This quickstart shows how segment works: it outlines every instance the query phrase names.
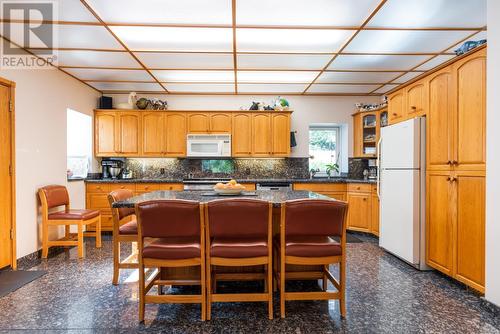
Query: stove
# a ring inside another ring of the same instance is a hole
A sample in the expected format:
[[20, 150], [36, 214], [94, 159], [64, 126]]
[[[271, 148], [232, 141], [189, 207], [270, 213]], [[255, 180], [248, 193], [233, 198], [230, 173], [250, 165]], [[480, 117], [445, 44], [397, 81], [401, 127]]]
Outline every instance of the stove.
[[218, 183], [224, 183], [230, 181], [230, 178], [186, 178], [188, 179], [183, 179], [184, 190], [200, 190], [202, 191], [213, 190], [213, 187]]

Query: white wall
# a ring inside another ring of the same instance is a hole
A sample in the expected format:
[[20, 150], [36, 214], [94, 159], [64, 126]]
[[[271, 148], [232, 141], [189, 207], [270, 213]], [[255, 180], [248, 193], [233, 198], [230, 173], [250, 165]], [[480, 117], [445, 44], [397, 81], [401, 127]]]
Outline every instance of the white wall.
[[[354, 104], [358, 102], [372, 103], [376, 103], [380, 102], [381, 98], [376, 96], [333, 97], [317, 96], [319, 97], [305, 96], [285, 96], [288, 100], [293, 111], [292, 115], [291, 130], [296, 131], [297, 147], [292, 149], [292, 156], [297, 157], [308, 157], [308, 132], [309, 124], [314, 123], [330, 123], [347, 124], [350, 131], [352, 128], [352, 119], [351, 115], [355, 110]], [[169, 101], [169, 109], [188, 110], [225, 110], [238, 110], [242, 106], [247, 108], [251, 105], [252, 101], [262, 101], [268, 103], [275, 97], [271, 96], [199, 96], [177, 95], [159, 95], [157, 96], [138, 96], [141, 97], [155, 97]], [[127, 95], [121, 94], [117, 95], [112, 95], [114, 106], [119, 102], [127, 102]], [[348, 149], [349, 149], [348, 156], [352, 156], [352, 135], [349, 134]]]
[[500, 211], [497, 206], [500, 200], [500, 175], [497, 170], [500, 165], [500, 151], [497, 144], [500, 143], [500, 133], [497, 127], [500, 122], [500, 114], [498, 111], [498, 94], [500, 91], [500, 1], [496, 0], [488, 0], [487, 16], [488, 30], [487, 81], [487, 165], [486, 192], [486, 290], [485, 295], [486, 299], [500, 306]]
[[[21, 257], [38, 250], [41, 246], [41, 233], [36, 192], [39, 187], [49, 184], [66, 184], [66, 109], [68, 108], [92, 115], [99, 93], [78, 81], [55, 69], [49, 70], [5, 70], [0, 72], [0, 76], [16, 83], [15, 101], [16, 107], [16, 192], [17, 258]], [[52, 237], [57, 236], [57, 230], [51, 232]], [[76, 208], [82, 203], [73, 203]]]

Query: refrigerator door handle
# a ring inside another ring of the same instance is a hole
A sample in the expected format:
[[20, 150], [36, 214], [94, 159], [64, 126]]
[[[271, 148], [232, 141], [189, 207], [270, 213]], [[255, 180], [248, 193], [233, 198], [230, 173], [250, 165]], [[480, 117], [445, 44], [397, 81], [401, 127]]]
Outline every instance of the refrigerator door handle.
[[377, 144], [377, 160], [378, 164], [377, 177], [377, 195], [380, 200], [380, 186], [381, 168], [381, 159], [380, 161], [381, 155], [381, 150], [382, 138], [380, 138]]

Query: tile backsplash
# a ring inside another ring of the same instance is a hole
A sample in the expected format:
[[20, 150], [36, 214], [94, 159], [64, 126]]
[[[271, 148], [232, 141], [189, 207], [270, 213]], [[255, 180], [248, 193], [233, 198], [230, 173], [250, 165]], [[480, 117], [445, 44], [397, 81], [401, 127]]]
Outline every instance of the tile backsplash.
[[197, 178], [204, 177], [232, 177], [240, 179], [265, 178], [309, 178], [309, 171], [308, 158], [244, 159], [187, 159], [165, 158], [130, 158], [126, 160], [126, 166], [133, 172], [134, 178], [184, 178], [189, 176]]

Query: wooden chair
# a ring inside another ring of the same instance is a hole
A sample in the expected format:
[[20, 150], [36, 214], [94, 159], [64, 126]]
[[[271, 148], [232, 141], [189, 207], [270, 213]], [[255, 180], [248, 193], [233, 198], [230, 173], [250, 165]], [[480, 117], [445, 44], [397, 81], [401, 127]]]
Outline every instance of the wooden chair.
[[[266, 201], [247, 199], [229, 199], [208, 202], [205, 206], [206, 232], [207, 287], [208, 291], [207, 298], [207, 320], [211, 319], [211, 303], [216, 302], [256, 302], [263, 301], [268, 303], [268, 313], [269, 319], [273, 319], [272, 256], [272, 204]], [[246, 280], [264, 280], [265, 286], [265, 293], [219, 294], [214, 291], [217, 280], [237, 281]], [[219, 266], [253, 266], [264, 265], [266, 270], [262, 273], [212, 273], [212, 265]]]
[[[108, 196], [108, 200], [111, 208], [113, 220], [113, 276], [112, 283], [116, 286], [118, 283], [120, 269], [134, 269], [139, 267], [137, 247], [138, 236], [137, 227], [137, 222], [134, 208], [113, 208], [113, 203], [127, 199], [134, 196], [132, 191], [128, 189], [119, 189], [111, 192]], [[120, 244], [123, 242], [132, 242], [132, 252], [125, 260], [121, 261], [120, 258]]]
[[[285, 301], [296, 300], [321, 300], [338, 299], [340, 304], [340, 313], [343, 318], [346, 312], [345, 299], [346, 265], [346, 227], [347, 203], [340, 201], [312, 199], [289, 201], [282, 203], [280, 229], [280, 246], [276, 248], [280, 261], [280, 271], [275, 273], [280, 291], [280, 305], [281, 317], [285, 318]], [[286, 292], [285, 285], [287, 279], [322, 279], [323, 291], [319, 292]], [[306, 273], [292, 272], [286, 272], [286, 264], [295, 265], [311, 265], [322, 266], [323, 271], [311, 271]], [[340, 281], [335, 278], [329, 270], [329, 265], [339, 263], [340, 269]], [[334, 285], [337, 291], [327, 291], [328, 280]], [[335, 241], [330, 237], [340, 237], [340, 242]]]
[[[101, 248], [101, 218], [99, 210], [73, 209], [70, 208], [69, 196], [66, 187], [58, 185], [49, 185], [39, 189], [38, 192], [42, 207], [42, 258], [47, 258], [49, 248], [53, 246], [78, 246], [78, 258], [84, 258], [83, 245], [83, 239], [84, 235], [96, 238], [96, 247]], [[57, 240], [49, 240], [48, 226], [59, 226], [61, 225], [65, 226], [65, 236]], [[95, 232], [84, 232], [84, 226], [95, 224], [96, 228]], [[70, 225], [77, 225], [77, 233], [70, 233]], [[61, 206], [66, 206], [63, 211], [55, 211], [51, 210]]]
[[[158, 200], [156, 201], [148, 201], [136, 204], [135, 208], [138, 224], [139, 274], [139, 290], [140, 294], [139, 313], [139, 321], [144, 322], [145, 303], [201, 303], [201, 319], [205, 321], [206, 311], [205, 263], [205, 247], [203, 208], [202, 204], [193, 201], [177, 200]], [[200, 265], [200, 280], [164, 280], [161, 276], [161, 269], [168, 267], [191, 267]], [[201, 293], [197, 295], [161, 295], [161, 287], [166, 285], [201, 285]], [[159, 272], [149, 281], [145, 282], [145, 268], [158, 268]], [[149, 290], [156, 284], [160, 290], [158, 295], [148, 295]], [[144, 238], [157, 238], [145, 246]]]

